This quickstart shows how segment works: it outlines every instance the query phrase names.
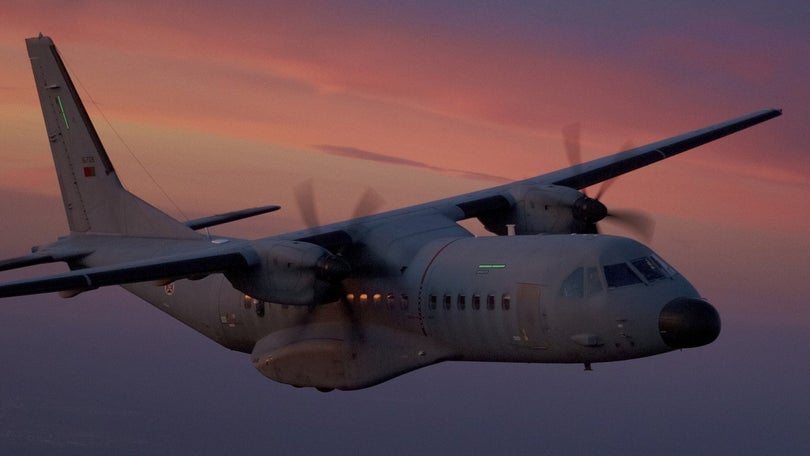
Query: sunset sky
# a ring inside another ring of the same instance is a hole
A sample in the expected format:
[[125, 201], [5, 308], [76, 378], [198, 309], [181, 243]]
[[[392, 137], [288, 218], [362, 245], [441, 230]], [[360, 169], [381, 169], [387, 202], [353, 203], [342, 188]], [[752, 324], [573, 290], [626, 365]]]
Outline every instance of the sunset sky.
[[[266, 382], [241, 355], [224, 351], [119, 290], [102, 290], [64, 301], [54, 295], [3, 301], [8, 313], [0, 346], [0, 362], [13, 373], [1, 377], [0, 416], [0, 449], [88, 454], [275, 449], [281, 454], [323, 451], [400, 454], [502, 450], [515, 454], [559, 454], [589, 451], [601, 454], [758, 454], [776, 448], [775, 454], [810, 453], [809, 355], [810, 155], [807, 150], [810, 101], [810, 7], [806, 2], [489, 2], [467, 1], [401, 2], [144, 1], [124, 2], [65, 0], [4, 3], [0, 9], [0, 223], [0, 258], [26, 254], [32, 245], [50, 242], [67, 231], [24, 40], [41, 32], [55, 40], [124, 184], [132, 191], [179, 218], [191, 218], [256, 205], [281, 204], [282, 211], [217, 229], [220, 234], [259, 237], [304, 227], [292, 193], [295, 186], [312, 178], [323, 223], [347, 218], [368, 186], [378, 191], [388, 210], [567, 167], [560, 130], [578, 121], [586, 160], [615, 152], [629, 141], [638, 146], [765, 108], [783, 108], [784, 116], [619, 179], [603, 199], [609, 207], [644, 209], [658, 221], [651, 246], [678, 269], [720, 310], [724, 326], [720, 339], [710, 346], [651, 359], [601, 366], [585, 376], [576, 366], [445, 364], [418, 371], [366, 392], [320, 395]], [[179, 431], [158, 437], [159, 429], [180, 422]], [[37, 394], [44, 389], [59, 398], [57, 406]], [[59, 446], [71, 437], [80, 443], [73, 447]], [[605, 232], [624, 234], [606, 223]], [[216, 400], [225, 388], [230, 399]]]

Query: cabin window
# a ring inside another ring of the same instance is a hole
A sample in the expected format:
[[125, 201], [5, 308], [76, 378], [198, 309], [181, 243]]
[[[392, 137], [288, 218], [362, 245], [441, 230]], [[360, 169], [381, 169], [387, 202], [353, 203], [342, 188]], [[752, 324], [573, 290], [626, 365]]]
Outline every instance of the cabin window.
[[452, 306], [451, 304], [452, 302], [452, 296], [450, 295], [445, 294], [443, 297], [443, 303], [444, 307], [446, 310], [450, 310]]
[[362, 304], [366, 304], [368, 300], [368, 296], [366, 293], [362, 293], [359, 297]]
[[507, 311], [510, 310], [511, 304], [511, 296], [508, 294], [503, 294], [502, 297], [501, 301], [501, 305], [502, 309]]
[[346, 293], [346, 299], [348, 303], [354, 303], [355, 297], [356, 296], [352, 293], [348, 293], [347, 295]]
[[429, 306], [431, 310], [436, 310], [437, 308], [437, 296], [432, 294], [429, 297]]
[[632, 270], [628, 264], [624, 263], [604, 266], [605, 278], [609, 289], [627, 286], [642, 283], [642, 281], [638, 275]]
[[380, 304], [381, 303], [382, 295], [379, 293], [374, 293], [372, 299], [373, 297], [373, 304], [376, 306]]
[[472, 308], [475, 310], [479, 310], [481, 305], [481, 300], [480, 295], [476, 294], [474, 294], [472, 298]]
[[386, 296], [386, 302], [389, 309], [389, 310], [393, 310], [395, 306], [395, 297], [394, 293], [387, 293]]
[[487, 309], [490, 310], [494, 310], [495, 308], [495, 297], [493, 294], [489, 294], [487, 297]]
[[400, 295], [400, 306], [401, 310], [406, 311], [408, 310], [409, 304], [408, 296], [405, 292]]
[[466, 306], [466, 296], [462, 294], [459, 294], [457, 298], [457, 306], [458, 310], [465, 310]]
[[264, 317], [265, 313], [265, 303], [259, 300], [256, 304], [255, 309], [256, 315], [259, 317]]

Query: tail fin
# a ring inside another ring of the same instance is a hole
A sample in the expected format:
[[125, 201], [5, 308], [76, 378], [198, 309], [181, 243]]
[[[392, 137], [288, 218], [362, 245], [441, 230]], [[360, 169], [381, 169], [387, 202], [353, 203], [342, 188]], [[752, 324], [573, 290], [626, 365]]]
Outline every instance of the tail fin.
[[130, 193], [123, 187], [51, 39], [41, 36], [25, 39], [40, 101], [70, 230], [76, 233], [105, 233], [149, 237], [196, 238], [200, 236], [188, 227]]

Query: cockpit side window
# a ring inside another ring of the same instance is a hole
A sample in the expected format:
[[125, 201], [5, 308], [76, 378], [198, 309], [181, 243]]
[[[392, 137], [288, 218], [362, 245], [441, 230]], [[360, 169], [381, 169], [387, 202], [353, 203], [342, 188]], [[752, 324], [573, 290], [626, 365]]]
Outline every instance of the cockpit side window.
[[641, 278], [632, 270], [628, 264], [624, 263], [617, 263], [619, 264], [608, 265], [604, 266], [605, 278], [609, 289], [627, 286], [642, 283]]
[[662, 265], [653, 257], [646, 257], [631, 261], [632, 264], [646, 279], [650, 283], [668, 278], [668, 276]]
[[560, 294], [564, 297], [576, 297], [580, 298], [584, 296], [584, 275], [583, 268], [579, 267], [570, 274], [562, 283]]
[[581, 298], [585, 296], [589, 296], [601, 292], [604, 288], [601, 278], [600, 269], [594, 266], [585, 268], [581, 267], [574, 270], [563, 282], [560, 291], [560, 295], [564, 297], [577, 298]]
[[600, 276], [599, 269], [596, 267], [588, 267], [585, 272], [585, 280], [587, 295], [591, 295], [602, 291], [603, 287]]

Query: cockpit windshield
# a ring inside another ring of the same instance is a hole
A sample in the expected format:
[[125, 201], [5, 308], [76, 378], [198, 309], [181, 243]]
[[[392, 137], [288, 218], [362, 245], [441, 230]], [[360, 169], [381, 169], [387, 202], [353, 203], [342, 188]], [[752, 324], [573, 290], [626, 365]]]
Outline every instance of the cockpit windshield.
[[646, 257], [644, 258], [638, 259], [631, 262], [634, 267], [645, 277], [648, 282], [654, 282], [658, 280], [662, 280], [668, 278], [666, 272], [660, 263], [653, 257]]
[[669, 279], [675, 274], [674, 270], [656, 256], [654, 255], [633, 260], [628, 263], [619, 263], [611, 265], [607, 265], [603, 267], [606, 281], [609, 289], [622, 287], [642, 283], [650, 284], [660, 280]]
[[607, 265], [603, 268], [607, 285], [609, 289], [622, 287], [642, 283], [641, 279], [630, 267], [627, 263], [617, 263], [619, 264]]
[[653, 255], [625, 262], [602, 266], [601, 268], [592, 266], [588, 267], [578, 267], [568, 275], [561, 285], [560, 296], [571, 298], [582, 298], [603, 291], [603, 284], [600, 269], [604, 276], [604, 282], [608, 290], [639, 284], [651, 284], [658, 281], [672, 278], [677, 273], [665, 262], [653, 254]]

